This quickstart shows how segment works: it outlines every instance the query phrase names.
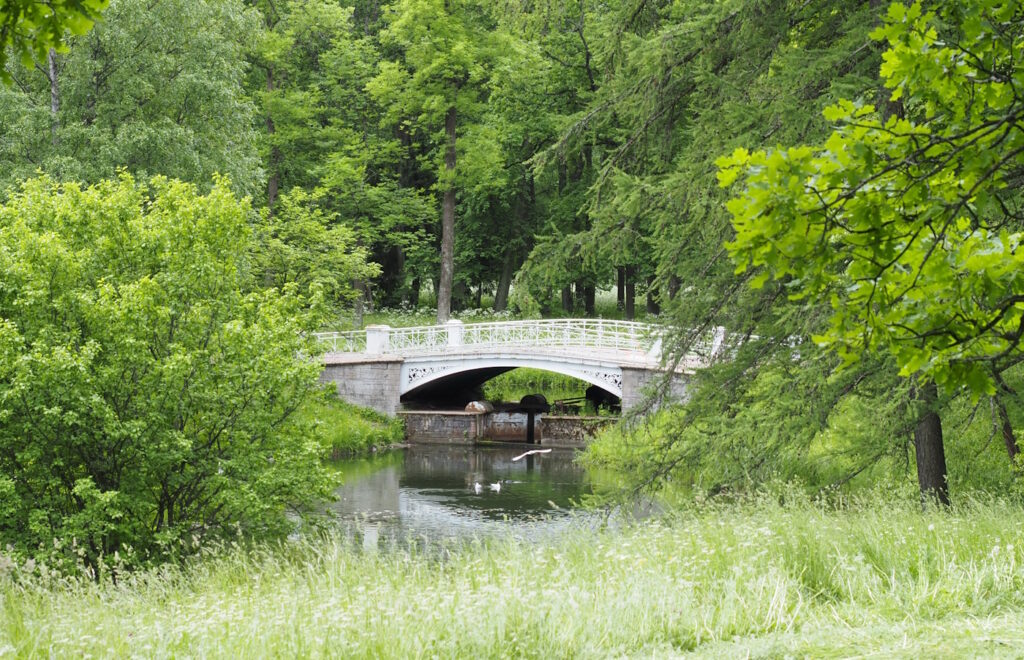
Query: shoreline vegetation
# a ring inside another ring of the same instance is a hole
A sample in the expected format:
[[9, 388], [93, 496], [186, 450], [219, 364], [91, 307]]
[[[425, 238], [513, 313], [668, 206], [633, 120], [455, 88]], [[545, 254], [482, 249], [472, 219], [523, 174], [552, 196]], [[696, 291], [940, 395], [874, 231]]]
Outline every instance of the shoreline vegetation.
[[314, 397], [296, 412], [297, 423], [308, 427], [322, 442], [324, 460], [337, 460], [349, 457], [356, 457], [401, 446], [404, 440], [403, 425], [401, 419], [392, 419], [371, 409], [353, 405], [338, 399], [330, 390], [325, 390], [322, 395]]
[[330, 535], [244, 548], [235, 543], [205, 550], [185, 563], [125, 574], [115, 583], [56, 577], [39, 566], [2, 565], [0, 576], [0, 655], [199, 657], [593, 657], [692, 655], [697, 657], [856, 656], [918, 657], [922, 654], [1016, 656], [1024, 651], [1024, 523], [1017, 506], [994, 498], [963, 499], [949, 510], [923, 509], [914, 496], [879, 495], [829, 504], [810, 500], [799, 491], [783, 487], [728, 503], [703, 500], [646, 522], [571, 531], [562, 538], [535, 543], [512, 540], [477, 540], [436, 550], [412, 547], [365, 553], [352, 540]]

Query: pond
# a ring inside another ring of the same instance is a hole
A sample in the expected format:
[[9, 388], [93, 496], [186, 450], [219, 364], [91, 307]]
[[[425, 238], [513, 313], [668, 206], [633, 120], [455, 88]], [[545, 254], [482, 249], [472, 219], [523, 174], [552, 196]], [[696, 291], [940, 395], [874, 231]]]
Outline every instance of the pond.
[[473, 446], [418, 445], [375, 457], [335, 462], [343, 483], [336, 491], [337, 501], [331, 504], [331, 513], [367, 551], [390, 544], [447, 542], [502, 534], [525, 539], [540, 538], [578, 524], [595, 524], [598, 514], [575, 508], [582, 499], [593, 491], [588, 472], [574, 461], [576, 450], [560, 449], [511, 460], [536, 446], [521, 445]]

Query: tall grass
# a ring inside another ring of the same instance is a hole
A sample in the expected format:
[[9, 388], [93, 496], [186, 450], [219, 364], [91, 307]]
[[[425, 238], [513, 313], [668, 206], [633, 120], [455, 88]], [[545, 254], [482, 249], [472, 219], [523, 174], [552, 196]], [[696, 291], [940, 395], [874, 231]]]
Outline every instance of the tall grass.
[[296, 412], [296, 422], [305, 425], [318, 435], [324, 447], [325, 457], [334, 458], [358, 454], [402, 442], [404, 438], [402, 422], [369, 409], [356, 406], [340, 400], [331, 392], [326, 392], [322, 395], [315, 397]]
[[661, 657], [688, 652], [704, 657], [863, 656], [1024, 655], [1024, 517], [1020, 508], [1000, 501], [968, 502], [948, 512], [921, 512], [917, 503], [868, 502], [835, 509], [803, 500], [780, 505], [774, 496], [723, 506], [694, 507], [666, 519], [597, 530], [579, 529], [558, 540], [530, 543], [507, 541], [477, 542], [439, 553], [394, 550], [364, 554], [342, 538], [328, 537], [251, 550], [228, 548], [188, 565], [125, 577], [115, 586], [26, 577], [22, 569], [9, 567], [0, 582], [0, 653], [18, 656], [359, 657]]

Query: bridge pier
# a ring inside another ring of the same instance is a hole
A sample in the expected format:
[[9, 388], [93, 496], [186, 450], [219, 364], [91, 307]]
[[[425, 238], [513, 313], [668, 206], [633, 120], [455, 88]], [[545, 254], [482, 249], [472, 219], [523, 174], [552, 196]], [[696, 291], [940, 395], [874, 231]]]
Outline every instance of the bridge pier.
[[[666, 377], [666, 372], [656, 369], [622, 366], [622, 387], [621, 408], [624, 413], [642, 404], [648, 393], [648, 388], [657, 386], [661, 380]], [[687, 398], [687, 374], [677, 372], [670, 376], [668, 390], [659, 398], [658, 403], [682, 402]]]
[[339, 398], [347, 402], [372, 409], [389, 416], [395, 416], [400, 408], [401, 384], [401, 371], [404, 357], [383, 355], [373, 356], [350, 354], [348, 355], [329, 355], [324, 358], [324, 368], [319, 381], [323, 383], [333, 383]]

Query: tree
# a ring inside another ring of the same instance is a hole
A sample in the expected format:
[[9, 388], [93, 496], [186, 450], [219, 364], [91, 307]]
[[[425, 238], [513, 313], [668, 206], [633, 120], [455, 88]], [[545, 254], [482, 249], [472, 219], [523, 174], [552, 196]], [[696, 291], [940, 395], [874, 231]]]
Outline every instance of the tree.
[[390, 7], [387, 27], [381, 35], [385, 45], [402, 50], [402, 61], [382, 62], [378, 76], [367, 85], [372, 96], [387, 107], [385, 122], [406, 127], [426, 127], [429, 132], [443, 137], [436, 141], [437, 185], [442, 197], [440, 258], [440, 273], [437, 291], [437, 320], [442, 323], [449, 319], [454, 278], [457, 146], [460, 123], [474, 116], [484, 96], [484, 85], [490, 66], [500, 55], [500, 36], [495, 33], [483, 7], [474, 0], [399, 0]]
[[0, 195], [41, 170], [58, 179], [92, 183], [115, 176], [120, 167], [143, 179], [160, 174], [208, 187], [215, 172], [228, 176], [239, 194], [253, 194], [263, 183], [252, 106], [243, 89], [245, 43], [260, 26], [239, 0], [164, 0], [155, 4], [139, 0], [122, 0], [105, 11], [103, 21], [87, 34], [69, 39], [67, 53], [51, 55], [28, 68], [10, 62], [8, 69], [15, 85], [0, 88]]
[[31, 63], [33, 58], [41, 61], [51, 54], [53, 50], [62, 46], [66, 32], [81, 35], [88, 31], [108, 4], [110, 0], [51, 0], [45, 3], [34, 0], [0, 0], [0, 81], [10, 83], [11, 79], [6, 70], [8, 47], [26, 65]]
[[191, 185], [159, 178], [143, 185], [126, 175], [85, 188], [44, 178], [29, 180], [0, 210], [0, 425], [0, 535], [26, 553], [54, 548], [70, 563], [81, 558], [95, 572], [116, 552], [131, 562], [192, 549], [199, 539], [240, 532], [256, 537], [283, 534], [295, 527], [285, 508], [309, 505], [328, 490], [315, 434], [297, 424], [291, 414], [317, 389], [318, 365], [305, 357], [313, 350], [311, 334], [324, 319], [320, 305], [290, 288], [248, 292], [247, 255], [251, 245], [250, 208], [233, 196], [222, 179], [204, 196]]
[[385, 267], [374, 273], [364, 272], [346, 286], [361, 291], [356, 303], [357, 311], [374, 290], [385, 303], [397, 303], [408, 294], [406, 271], [426, 268], [425, 229], [431, 219], [430, 200], [405, 179], [405, 154], [389, 127], [380, 127], [381, 109], [366, 91], [366, 84], [373, 78], [380, 55], [374, 35], [359, 34], [353, 19], [353, 9], [320, 0], [295, 0], [286, 2], [256, 3], [264, 25], [249, 55], [254, 67], [247, 83], [263, 117], [262, 151], [267, 178], [266, 205], [272, 215], [278, 213], [281, 191], [295, 191], [322, 212], [331, 232], [342, 224], [354, 233], [355, 242], [367, 250], [370, 260]]
[[321, 208], [322, 194], [311, 194], [298, 187], [280, 197], [277, 211], [271, 215], [265, 209], [256, 225], [256, 241], [253, 253], [253, 268], [257, 281], [263, 286], [281, 290], [293, 284], [307, 296], [319, 291], [335, 312], [339, 311], [354, 299], [357, 294], [352, 282], [366, 281], [380, 273], [376, 264], [368, 264], [366, 250], [359, 247], [354, 231]]
[[[936, 383], [949, 393], [965, 387], [974, 397], [996, 393], [997, 374], [1021, 360], [1020, 340], [1024, 330], [1024, 257], [1020, 250], [1023, 217], [1020, 185], [1024, 180], [1024, 68], [1018, 45], [1024, 33], [1024, 11], [1019, 3], [993, 0], [944, 1], [925, 12], [919, 2], [909, 7], [893, 3], [886, 20], [871, 36], [888, 44], [880, 74], [897, 112], [881, 114], [871, 103], [843, 101], [825, 110], [825, 117], [839, 125], [823, 144], [749, 153], [741, 148], [719, 162], [722, 186], [741, 180], [739, 194], [728, 203], [737, 235], [728, 247], [741, 272], [756, 268], [755, 287], [771, 278], [783, 281], [792, 298], [825, 299], [832, 305], [830, 323], [816, 338], [851, 363], [879, 350], [893, 355], [902, 375], [918, 380], [925, 404], [934, 405]], [[926, 413], [931, 426], [916, 433], [921, 489], [946, 500], [945, 471], [939, 417]]]

